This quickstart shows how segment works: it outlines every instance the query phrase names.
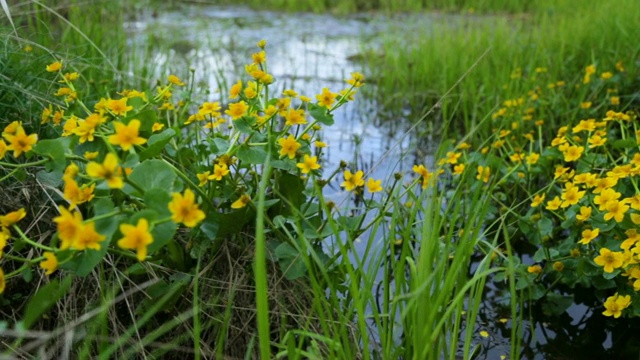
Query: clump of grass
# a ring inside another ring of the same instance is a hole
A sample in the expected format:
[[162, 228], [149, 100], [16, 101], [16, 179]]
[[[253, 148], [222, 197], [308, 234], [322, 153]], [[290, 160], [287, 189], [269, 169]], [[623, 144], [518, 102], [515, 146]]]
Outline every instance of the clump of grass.
[[[636, 59], [639, 49], [633, 35], [633, 25], [640, 21], [633, 1], [591, 4], [562, 1], [558, 2], [538, 2], [528, 14], [516, 17], [502, 16], [491, 16], [484, 18], [461, 18], [447, 24], [437, 23], [424, 35], [419, 33], [409, 37], [403, 49], [399, 52], [396, 39], [401, 30], [389, 34], [381, 49], [372, 49], [371, 53], [382, 51], [383, 56], [369, 56], [370, 74], [379, 74], [376, 78], [378, 97], [385, 107], [398, 108], [405, 105], [413, 109], [416, 118], [432, 105], [481, 55], [486, 53], [476, 70], [466, 77], [454, 93], [441, 103], [444, 119], [455, 118], [455, 128], [462, 132], [472, 128], [504, 100], [515, 98], [528, 86], [522, 79], [535, 75], [537, 68], [544, 68], [550, 81], [571, 81], [566, 75], [578, 73], [584, 66], [584, 59], [599, 59], [598, 66], [612, 68], [618, 60], [631, 65]], [[550, 119], [552, 129], [562, 125], [555, 118]], [[478, 134], [486, 134], [492, 129], [484, 128]]]

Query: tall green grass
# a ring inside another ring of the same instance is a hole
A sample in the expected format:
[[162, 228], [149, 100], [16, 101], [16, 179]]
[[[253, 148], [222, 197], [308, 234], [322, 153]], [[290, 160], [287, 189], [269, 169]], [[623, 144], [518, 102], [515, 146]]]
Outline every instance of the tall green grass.
[[[546, 67], [549, 81], [569, 80], [582, 75], [585, 65], [597, 64], [599, 71], [615, 70], [614, 65], [618, 60], [630, 65], [636, 61], [640, 48], [635, 35], [635, 24], [640, 23], [640, 16], [635, 0], [612, 2], [578, 2], [566, 0], [562, 1], [537, 1], [530, 12], [521, 16], [462, 17], [445, 22], [438, 22], [424, 32], [408, 34], [399, 29], [388, 33], [380, 48], [370, 48], [365, 58], [369, 65], [369, 73], [377, 85], [378, 97], [383, 105], [390, 108], [411, 107], [416, 118], [438, 101], [439, 97], [483, 54], [487, 52], [475, 71], [465, 78], [457, 89], [441, 103], [444, 118], [456, 117], [459, 133], [472, 128], [506, 99], [518, 97], [530, 89], [525, 79], [535, 75], [535, 68]], [[519, 68], [524, 76], [514, 79], [510, 75]], [[560, 119], [549, 119], [553, 128], [560, 124]], [[397, 38], [407, 39], [399, 48]]]

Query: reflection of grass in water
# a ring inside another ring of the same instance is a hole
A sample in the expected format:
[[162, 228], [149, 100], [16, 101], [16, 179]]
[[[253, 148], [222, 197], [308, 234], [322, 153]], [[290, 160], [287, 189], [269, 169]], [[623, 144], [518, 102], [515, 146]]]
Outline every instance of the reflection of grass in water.
[[[389, 32], [380, 51], [385, 55], [367, 57], [371, 75], [376, 78], [380, 100], [391, 108], [409, 104], [418, 117], [438, 99], [485, 51], [489, 51], [474, 71], [467, 76], [454, 93], [442, 102], [445, 119], [454, 115], [468, 130], [501, 102], [522, 92], [527, 85], [523, 79], [532, 74], [537, 67], [547, 67], [549, 81], [566, 80], [565, 75], [578, 73], [590, 62], [596, 63], [600, 69], [613, 69], [616, 61], [633, 64], [638, 50], [634, 27], [640, 20], [640, 13], [636, 12], [637, 3], [632, 0], [590, 3], [565, 1], [538, 2], [531, 13], [522, 17], [492, 16], [485, 19], [476, 17], [460, 18], [449, 24], [437, 24], [425, 34], [406, 34], [401, 30]], [[515, 79], [511, 75], [519, 67], [524, 77]], [[405, 40], [399, 52], [397, 39], [400, 33]]]

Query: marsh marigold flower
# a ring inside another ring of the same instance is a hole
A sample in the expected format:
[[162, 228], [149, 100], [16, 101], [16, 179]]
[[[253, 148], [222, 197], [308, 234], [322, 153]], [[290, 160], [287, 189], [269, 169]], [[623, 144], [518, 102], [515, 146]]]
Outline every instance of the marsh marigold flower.
[[239, 199], [232, 203], [231, 206], [232, 209], [239, 209], [243, 208], [250, 203], [251, 199], [249, 195], [245, 194], [242, 194]]
[[83, 250], [87, 249], [100, 250], [102, 245], [100, 243], [106, 239], [106, 237], [98, 233], [95, 229], [95, 222], [90, 222], [83, 225], [83, 226], [75, 240], [72, 246], [74, 248], [77, 250]]
[[327, 88], [326, 87], [322, 89], [322, 93], [317, 95], [316, 96], [316, 97], [318, 101], [318, 105], [328, 108], [332, 108], [331, 107], [335, 102], [337, 95], [337, 94], [332, 92]]
[[582, 232], [582, 237], [580, 241], [577, 242], [581, 244], [583, 245], [587, 245], [588, 244], [598, 236], [599, 236], [600, 229], [598, 228], [594, 228], [596, 229], [587, 229]]
[[172, 74], [168, 76], [168, 81], [173, 84], [177, 86], [184, 86], [185, 84], [184, 82], [180, 80], [180, 78], [175, 75]]
[[373, 178], [369, 178], [367, 182], [367, 188], [370, 193], [373, 193], [382, 191], [383, 189], [381, 185], [382, 180], [374, 180]]
[[220, 164], [216, 164], [214, 165], [213, 174], [209, 175], [208, 178], [210, 180], [214, 180], [219, 181], [223, 179], [223, 177], [227, 175], [230, 171], [227, 166], [226, 164], [222, 163]]
[[46, 71], [49, 72], [56, 72], [61, 70], [62, 68], [62, 62], [60, 61], [55, 61], [55, 62], [50, 64], [46, 66]]
[[280, 157], [288, 156], [290, 160], [291, 159], [295, 158], [297, 150], [300, 148], [301, 144], [297, 142], [293, 136], [290, 135], [286, 138], [279, 138], [277, 141], [281, 148], [279, 152]]
[[302, 109], [290, 109], [292, 108], [288, 109], [284, 116], [285, 118], [285, 125], [289, 126], [298, 125], [302, 125], [307, 124], [307, 121], [304, 116], [304, 110]]
[[529, 273], [536, 274], [540, 274], [542, 271], [542, 267], [539, 265], [537, 264], [535, 264], [531, 266], [528, 266], [527, 270]]
[[594, 262], [599, 266], [603, 266], [606, 273], [610, 273], [619, 268], [623, 265], [624, 261], [624, 255], [620, 252], [614, 252], [606, 248], [601, 248], [599, 252], [600, 255], [594, 258]]
[[111, 153], [108, 153], [105, 158], [103, 163], [91, 162], [87, 164], [86, 171], [89, 176], [93, 178], [103, 179], [107, 181], [109, 188], [116, 189], [120, 189], [124, 187], [124, 182], [122, 176], [122, 171], [118, 164], [118, 160], [117, 156]]
[[119, 145], [124, 151], [128, 151], [132, 147], [135, 145], [140, 145], [145, 144], [147, 140], [139, 136], [139, 128], [141, 123], [138, 119], [133, 119], [127, 124], [119, 122], [114, 122], [115, 134], [108, 137], [109, 143], [115, 145]]
[[315, 170], [320, 169], [321, 167], [317, 162], [317, 156], [310, 157], [309, 155], [305, 154], [301, 163], [297, 163], [296, 166], [301, 169], [302, 174], [307, 174], [312, 171]]
[[111, 99], [109, 99], [106, 104], [106, 108], [110, 110], [114, 115], [121, 116], [126, 116], [127, 112], [133, 109], [133, 106], [128, 106], [127, 103], [128, 98], [125, 97], [117, 100]]
[[477, 180], [481, 180], [485, 183], [489, 182], [491, 171], [490, 167], [478, 166], [477, 169], [478, 173], [476, 177]]
[[7, 149], [7, 144], [3, 141], [5, 140], [0, 139], [0, 159], [1, 159], [5, 156]]
[[146, 259], [148, 247], [154, 240], [152, 235], [149, 230], [149, 225], [147, 219], [143, 218], [140, 218], [135, 226], [128, 224], [121, 224], [119, 228], [123, 236], [117, 243], [120, 248], [127, 250], [136, 250], [138, 260], [143, 261]]
[[248, 112], [249, 106], [246, 102], [242, 101], [239, 102], [230, 104], [229, 103], [229, 108], [224, 113], [228, 115], [233, 119], [231, 120], [235, 120], [243, 116]]
[[57, 223], [58, 237], [60, 240], [60, 249], [63, 250], [70, 248], [76, 241], [83, 229], [83, 221], [81, 213], [77, 211], [72, 212], [63, 207], [60, 207], [60, 216], [54, 218], [53, 222]]
[[198, 205], [195, 201], [195, 195], [192, 190], [187, 188], [184, 193], [184, 195], [179, 193], [173, 193], [173, 200], [168, 204], [169, 209], [172, 214], [172, 220], [176, 223], [182, 223], [188, 227], [194, 227], [206, 217], [205, 213], [199, 209]]
[[6, 283], [5, 279], [5, 275], [3, 270], [4, 269], [0, 268], [0, 294], [2, 294], [5, 290]]
[[58, 262], [56, 256], [53, 252], [46, 252], [42, 255], [45, 257], [45, 260], [41, 261], [39, 265], [45, 272], [46, 275], [49, 275], [56, 271], [56, 270], [58, 266]]
[[9, 143], [5, 150], [13, 150], [13, 156], [17, 158], [19, 156], [23, 153], [30, 151], [36, 143], [38, 138], [37, 134], [33, 134], [27, 135], [23, 127], [22, 126], [18, 126], [14, 134], [3, 134], [3, 136]]
[[622, 311], [628, 307], [631, 303], [631, 299], [630, 295], [626, 295], [622, 296], [617, 293], [615, 295], [608, 297], [604, 304], [605, 310], [602, 315], [609, 316], [613, 316], [614, 318], [618, 318], [622, 315]]
[[356, 188], [365, 185], [364, 176], [364, 171], [360, 170], [353, 174], [348, 170], [344, 170], [344, 182], [341, 183], [341, 186], [345, 188], [348, 191], [352, 191]]
[[15, 224], [21, 220], [26, 216], [26, 212], [24, 208], [20, 208], [19, 210], [11, 212], [5, 215], [1, 215], [0, 218], [0, 224], [3, 228], [4, 227], [8, 228]]

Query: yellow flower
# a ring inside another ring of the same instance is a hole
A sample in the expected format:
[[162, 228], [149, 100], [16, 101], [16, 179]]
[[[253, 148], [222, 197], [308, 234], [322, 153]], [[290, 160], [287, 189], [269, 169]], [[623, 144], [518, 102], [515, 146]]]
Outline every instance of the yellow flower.
[[186, 84], [180, 80], [176, 75], [171, 74], [171, 75], [168, 76], [168, 81], [173, 84], [179, 86], [183, 86]]
[[197, 173], [196, 175], [199, 181], [199, 186], [201, 187], [205, 185], [208, 181], [209, 175], [210, 177], [210, 172], [208, 171], [206, 171], [202, 173]]
[[592, 106], [592, 102], [581, 102], [581, 104], [580, 105], [582, 109], [588, 109]]
[[539, 274], [542, 272], [542, 268], [540, 265], [536, 264], [535, 265], [529, 266], [528, 265], [527, 271], [530, 273], [535, 274]]
[[172, 220], [176, 223], [182, 223], [188, 227], [194, 227], [206, 217], [205, 213], [200, 209], [195, 201], [195, 195], [191, 190], [187, 188], [183, 195], [179, 193], [173, 193], [173, 200], [168, 204], [169, 209], [172, 214]]
[[353, 174], [348, 170], [344, 170], [344, 177], [345, 181], [341, 183], [341, 186], [345, 188], [348, 191], [352, 191], [356, 188], [364, 185], [365, 183], [363, 178], [365, 174], [360, 170]]
[[239, 81], [233, 85], [232, 86], [230, 90], [230, 96], [228, 96], [232, 99], [236, 99], [239, 95], [242, 89], [242, 82], [241, 80], [237, 80]]
[[56, 270], [58, 266], [58, 262], [56, 256], [53, 252], [46, 252], [42, 255], [45, 257], [45, 260], [41, 261], [39, 265], [45, 272], [46, 275], [49, 275], [56, 271]]
[[456, 164], [458, 163], [458, 159], [460, 158], [462, 154], [460, 153], [451, 152], [447, 152], [446, 157], [446, 163], [452, 164]]
[[63, 176], [63, 180], [65, 185], [64, 188], [63, 193], [65, 200], [69, 201], [70, 207], [74, 207], [79, 204], [92, 200], [94, 196], [95, 183], [90, 185], [85, 184], [79, 187], [76, 181], [70, 176]]
[[312, 171], [315, 170], [320, 169], [321, 167], [317, 162], [317, 156], [310, 157], [309, 155], [305, 154], [301, 163], [297, 163], [296, 166], [301, 169], [302, 174], [307, 174]]
[[26, 212], [24, 208], [20, 208], [19, 210], [11, 212], [5, 215], [0, 215], [0, 224], [3, 228], [4, 227], [8, 228], [15, 224], [21, 220], [26, 216]]
[[576, 215], [576, 219], [580, 221], [587, 221], [590, 217], [592, 212], [592, 208], [588, 206], [581, 206], [580, 209], [580, 214], [578, 214]]
[[7, 144], [3, 141], [5, 140], [0, 139], [0, 159], [1, 159], [5, 156], [7, 149]]
[[122, 176], [122, 171], [118, 164], [118, 160], [117, 156], [111, 153], [108, 153], [105, 158], [103, 164], [92, 162], [89, 163], [86, 168], [87, 175], [91, 177], [106, 180], [109, 188], [116, 189], [120, 189], [124, 187], [124, 182]]
[[591, 229], [587, 229], [582, 232], [582, 239], [577, 242], [584, 245], [588, 244], [598, 236], [599, 236], [600, 228], [596, 228], [592, 230]]
[[[74, 134], [80, 137], [79, 142], [83, 143], [88, 140], [90, 142], [94, 140], [94, 134], [97, 127], [102, 123], [106, 122], [106, 118], [97, 113], [89, 115], [86, 119], [78, 121], [76, 127], [72, 131]], [[65, 126], [66, 129], [66, 123]]]
[[357, 72], [352, 72], [351, 74], [351, 78], [346, 81], [349, 84], [355, 87], [360, 87], [364, 85], [365, 77], [361, 73]]
[[554, 270], [560, 272], [564, 270], [565, 264], [560, 261], [555, 261], [552, 266]]
[[533, 200], [531, 204], [531, 207], [537, 207], [544, 201], [546, 194], [541, 194], [543, 195], [535, 195]]
[[619, 105], [620, 103], [620, 98], [617, 96], [612, 96], [610, 99], [610, 104], [613, 105]]
[[598, 135], [593, 135], [588, 139], [589, 147], [590, 148], [592, 148], [604, 145], [606, 143], [607, 139], [602, 137]]
[[624, 203], [617, 200], [611, 200], [606, 203], [606, 210], [608, 211], [604, 216], [604, 220], [607, 221], [614, 218], [617, 223], [621, 222], [624, 218], [624, 214], [629, 210], [629, 206]]
[[373, 193], [382, 191], [383, 189], [381, 185], [382, 180], [374, 180], [373, 178], [369, 178], [367, 182], [367, 188], [370, 193]]
[[618, 318], [622, 315], [622, 311], [628, 307], [631, 303], [631, 299], [630, 295], [626, 295], [622, 296], [617, 293], [615, 295], [608, 297], [604, 304], [605, 310], [602, 315], [609, 316], [613, 316], [614, 318]]
[[489, 181], [491, 171], [490, 167], [478, 166], [477, 169], [478, 175], [477, 173], [476, 179], [481, 180], [485, 183]]
[[232, 203], [231, 208], [234, 209], [239, 209], [243, 208], [248, 204], [249, 204], [251, 200], [250, 196], [246, 194], [242, 194], [239, 199]]
[[3, 250], [7, 245], [7, 241], [11, 238], [11, 234], [8, 228], [0, 227], [0, 259], [2, 259], [4, 252], [3, 254]]
[[585, 195], [586, 191], [579, 191], [579, 188], [576, 186], [572, 186], [574, 187], [567, 188], [562, 192], [561, 197], [563, 201], [561, 205], [562, 209], [578, 203], [581, 198]]
[[5, 150], [13, 150], [13, 156], [17, 158], [19, 156], [24, 152], [27, 152], [31, 150], [34, 144], [36, 144], [38, 138], [37, 134], [33, 134], [27, 135], [23, 127], [22, 126], [18, 126], [14, 134], [3, 134], [3, 136], [9, 143]]
[[232, 120], [235, 120], [245, 115], [249, 109], [249, 105], [244, 102], [245, 101], [240, 101], [240, 102], [229, 104], [229, 109], [225, 111], [225, 114], [231, 116]]
[[545, 209], [550, 210], [557, 210], [560, 206], [562, 203], [563, 202], [559, 199], [561, 198], [557, 196], [555, 198], [547, 202]]
[[223, 179], [223, 177], [227, 175], [230, 171], [225, 163], [221, 163], [219, 164], [214, 165], [213, 174], [212, 174], [207, 178], [210, 180], [214, 180], [219, 181]]
[[99, 152], [98, 151], [92, 152], [87, 151], [82, 155], [88, 160], [93, 160], [97, 158], [99, 154]]
[[265, 62], [266, 62], [266, 52], [264, 51], [260, 51], [260, 52], [252, 54], [252, 57], [253, 63], [257, 64], [261, 64]]
[[289, 138], [278, 138], [278, 143], [281, 147], [280, 152], [279, 150], [280, 157], [284, 157], [285, 155], [289, 157], [289, 159], [293, 159], [296, 155], [296, 151], [300, 148], [301, 144], [296, 141], [292, 134], [287, 137]]
[[6, 284], [4, 271], [2, 270], [4, 269], [0, 268], [0, 294], [2, 294], [4, 292]]
[[580, 146], [572, 145], [567, 148], [563, 153], [564, 157], [564, 161], [569, 162], [576, 161], [581, 157], [583, 150], [584, 152], [584, 147]]
[[83, 226], [75, 240], [74, 244], [71, 246], [77, 250], [83, 250], [87, 249], [100, 250], [101, 248], [100, 242], [104, 241], [107, 238], [95, 231], [95, 222], [89, 222]]
[[133, 109], [133, 106], [127, 106], [127, 102], [128, 98], [125, 97], [118, 100], [110, 99], [109, 99], [106, 104], [106, 108], [110, 110], [114, 115], [121, 116], [126, 116], [127, 112]]
[[115, 145], [119, 145], [124, 151], [128, 151], [132, 147], [135, 145], [140, 145], [145, 144], [147, 140], [139, 136], [139, 128], [141, 124], [139, 120], [133, 119], [127, 124], [119, 122], [114, 122], [115, 134], [108, 137], [109, 143]]
[[422, 188], [424, 189], [427, 187], [428, 183], [431, 178], [433, 174], [429, 172], [427, 168], [423, 165], [414, 165], [412, 169], [415, 173], [419, 174], [422, 178]]
[[302, 109], [298, 109], [298, 110], [289, 108], [291, 109], [288, 109], [284, 116], [285, 118], [285, 125], [289, 126], [298, 125], [302, 125], [307, 124], [307, 121], [304, 116], [304, 110]]
[[76, 241], [83, 229], [83, 221], [81, 213], [77, 211], [72, 213], [72, 212], [63, 207], [60, 207], [60, 216], [54, 218], [53, 222], [57, 223], [58, 237], [61, 241], [59, 249], [64, 250], [72, 246]]
[[537, 163], [539, 159], [540, 155], [541, 154], [536, 153], [532, 153], [528, 155], [525, 157], [527, 165], [532, 165]]
[[[315, 144], [316, 148], [323, 148], [327, 147], [327, 144], [325, 142], [318, 140], [316, 142], [315, 140], [314, 146]], [[0, 157], [1, 159], [1, 155]]]
[[296, 98], [298, 95], [298, 93], [291, 89], [286, 89], [281, 93], [285, 96]]
[[318, 105], [328, 108], [329, 108], [334, 104], [337, 94], [330, 91], [328, 91], [330, 90], [326, 87], [322, 89], [322, 93], [317, 95], [316, 96], [316, 97], [318, 101]]
[[594, 257], [594, 261], [598, 266], [603, 266], [606, 273], [610, 273], [614, 271], [614, 269], [619, 268], [623, 265], [624, 261], [624, 255], [620, 252], [613, 252], [607, 248], [601, 248], [599, 252], [601, 254], [595, 258]]
[[49, 72], [56, 72], [61, 70], [62, 69], [62, 65], [61, 61], [55, 61], [55, 62], [50, 64], [46, 66], [46, 71]]
[[149, 230], [149, 225], [147, 219], [142, 218], [138, 220], [137, 225], [123, 224], [120, 225], [120, 231], [123, 235], [123, 238], [119, 239], [117, 243], [120, 248], [127, 250], [136, 250], [138, 261], [144, 261], [147, 255], [147, 248], [153, 241], [153, 237]]
[[453, 167], [453, 175], [458, 175], [462, 174], [465, 168], [465, 164], [458, 164]]

